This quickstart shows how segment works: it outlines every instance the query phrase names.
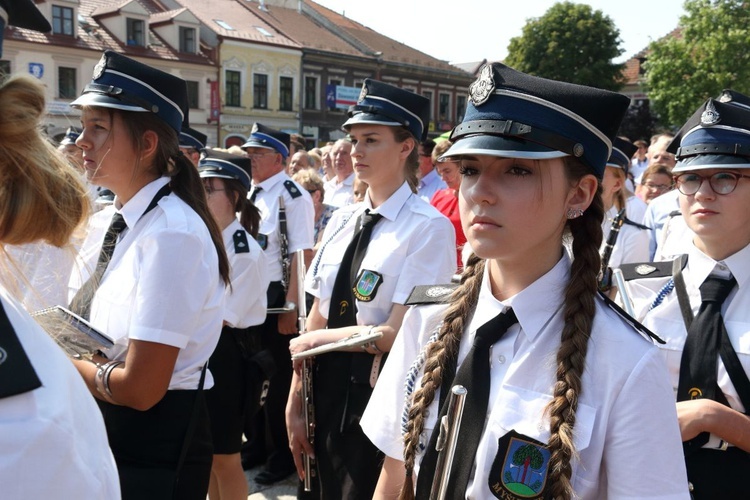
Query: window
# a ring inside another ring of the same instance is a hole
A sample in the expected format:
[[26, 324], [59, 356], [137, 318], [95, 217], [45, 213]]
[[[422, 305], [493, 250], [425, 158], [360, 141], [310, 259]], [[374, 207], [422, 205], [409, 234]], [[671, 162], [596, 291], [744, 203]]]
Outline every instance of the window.
[[268, 80], [267, 75], [261, 74], [254, 74], [253, 95], [253, 107], [260, 109], [267, 109], [268, 105], [267, 96], [268, 98]]
[[241, 85], [241, 73], [237, 71], [227, 70], [225, 73], [225, 102], [226, 106], [239, 107], [241, 106], [241, 102], [240, 98], [241, 92], [240, 93]]
[[193, 28], [179, 27], [179, 33], [180, 45], [179, 50], [182, 52], [193, 53], [197, 53], [196, 46], [196, 30]]
[[330, 85], [339, 86], [343, 85], [342, 84], [342, 81], [339, 79], [331, 79], [330, 81]]
[[58, 97], [61, 99], [75, 99], [78, 95], [76, 81], [76, 68], [62, 67], [58, 67]]
[[456, 100], [456, 122], [461, 122], [464, 117], [466, 106], [466, 101], [467, 97], [464, 95], [457, 95]]
[[10, 74], [11, 72], [11, 66], [10, 61], [6, 60], [0, 60], [0, 78], [1, 78]]
[[438, 113], [440, 121], [448, 121], [451, 119], [450, 114], [450, 94], [444, 93], [440, 93], [439, 96], [439, 113]]
[[73, 19], [73, 8], [65, 7], [54, 5], [52, 6], [53, 30], [53, 34], [73, 35], [73, 30], [74, 26]]
[[317, 97], [318, 95], [318, 78], [310, 76], [306, 76], [305, 79], [304, 102], [304, 109], [318, 109]]
[[433, 97], [433, 92], [430, 90], [423, 90], [422, 95], [430, 101], [430, 106], [429, 119], [433, 121], [433, 108], [434, 108], [432, 103]]
[[282, 111], [293, 111], [293, 78], [289, 77], [285, 77], [281, 76], [280, 79], [280, 94], [279, 109]]
[[127, 45], [136, 46], [145, 46], [145, 24], [143, 20], [128, 18], [126, 19], [127, 27]]
[[188, 103], [190, 109], [195, 109], [200, 108], [199, 101], [199, 82], [195, 81], [190, 81], [186, 81], [187, 87]]

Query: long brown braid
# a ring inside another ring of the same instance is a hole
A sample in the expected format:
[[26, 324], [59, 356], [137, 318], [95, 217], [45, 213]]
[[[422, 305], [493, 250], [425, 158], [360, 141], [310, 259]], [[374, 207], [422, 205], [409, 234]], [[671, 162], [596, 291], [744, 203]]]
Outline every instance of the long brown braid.
[[450, 305], [446, 311], [437, 339], [428, 346], [423, 376], [420, 388], [414, 392], [404, 439], [404, 457], [406, 477], [399, 496], [399, 500], [413, 500], [414, 493], [413, 471], [421, 436], [424, 430], [425, 414], [442, 383], [443, 369], [456, 357], [467, 318], [469, 318], [477, 303], [485, 264], [484, 260], [473, 254], [468, 260], [459, 286], [449, 298]]
[[[563, 317], [564, 323], [560, 347], [556, 355], [557, 368], [552, 400], [546, 409], [550, 417], [550, 438], [547, 446], [551, 454], [548, 478], [553, 498], [567, 500], [575, 496], [570, 480], [572, 473], [571, 460], [576, 454], [573, 441], [573, 433], [579, 396], [581, 392], [581, 378], [584, 368], [588, 345], [595, 313], [595, 296], [597, 292], [597, 276], [600, 266], [599, 250], [602, 240], [601, 222], [604, 214], [600, 187], [591, 204], [581, 217], [567, 221], [573, 238], [572, 245], [573, 260], [570, 273], [570, 279], [565, 289]], [[574, 182], [589, 170], [578, 161], [567, 156], [565, 163], [568, 178]]]

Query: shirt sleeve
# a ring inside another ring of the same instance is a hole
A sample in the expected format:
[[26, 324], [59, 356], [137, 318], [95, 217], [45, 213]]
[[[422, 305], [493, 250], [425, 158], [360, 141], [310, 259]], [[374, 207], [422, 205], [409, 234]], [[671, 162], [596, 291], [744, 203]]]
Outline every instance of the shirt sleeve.
[[199, 236], [185, 231], [162, 230], [141, 236], [138, 243], [139, 278], [136, 284], [134, 308], [131, 314], [129, 337], [133, 339], [151, 341], [182, 348], [186, 346], [193, 330], [195, 316], [201, 312], [210, 296], [216, 288], [217, 283], [211, 282], [212, 278], [218, 278], [216, 258], [205, 254], [215, 251], [213, 246], [207, 246]]
[[[606, 443], [602, 462], [606, 470], [608, 498], [623, 499], [688, 499], [688, 483], [683, 456], [682, 445], [673, 394], [666, 367], [658, 349], [654, 347], [647, 352], [636, 366], [622, 388], [608, 419]], [[644, 460], [648, 461], [648, 467], [643, 466]], [[633, 481], [633, 477], [639, 477], [638, 481]]]
[[415, 286], [432, 284], [449, 283], [456, 269], [455, 238], [455, 232], [452, 225], [448, 219], [442, 216], [431, 219], [417, 230], [409, 242], [405, 264], [401, 273], [392, 299], [392, 303], [404, 304]]
[[265, 255], [257, 244], [248, 236], [248, 241], [252, 248], [249, 253], [234, 254], [231, 264], [231, 287], [226, 288], [225, 315], [224, 319], [232, 328], [245, 328], [262, 323], [266, 317], [267, 298], [266, 293], [270, 280]]
[[299, 250], [312, 249], [314, 245], [314, 208], [310, 196], [305, 192], [302, 196], [296, 199], [286, 201], [287, 221], [290, 254]]

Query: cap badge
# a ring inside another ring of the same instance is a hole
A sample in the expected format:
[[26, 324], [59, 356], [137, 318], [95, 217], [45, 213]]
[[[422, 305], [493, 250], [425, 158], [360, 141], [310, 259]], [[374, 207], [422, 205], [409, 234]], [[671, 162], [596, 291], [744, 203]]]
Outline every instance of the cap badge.
[[649, 275], [657, 270], [657, 268], [653, 266], [646, 264], [642, 264], [635, 267], [635, 272], [640, 275], [643, 276]]
[[584, 153], [584, 147], [581, 143], [576, 143], [573, 148], [573, 155], [576, 157], [580, 158]]
[[712, 100], [709, 100], [706, 106], [706, 108], [701, 115], [701, 124], [707, 126], [711, 126], [717, 124], [720, 120], [720, 116], [718, 112], [715, 108]]
[[362, 102], [365, 99], [368, 94], [369, 90], [366, 84], [363, 84], [360, 94], [358, 98], [358, 102]]
[[94, 68], [92, 77], [94, 81], [98, 79], [104, 74], [106, 68], [107, 60], [106, 55], [102, 55], [102, 56]]
[[469, 98], [474, 105], [478, 106], [486, 102], [494, 91], [495, 87], [495, 83], [493, 77], [491, 65], [485, 65], [481, 70], [478, 79], [469, 86]]
[[718, 100], [723, 103], [730, 102], [733, 100], [732, 95], [728, 92], [726, 90], [722, 92], [722, 93]]

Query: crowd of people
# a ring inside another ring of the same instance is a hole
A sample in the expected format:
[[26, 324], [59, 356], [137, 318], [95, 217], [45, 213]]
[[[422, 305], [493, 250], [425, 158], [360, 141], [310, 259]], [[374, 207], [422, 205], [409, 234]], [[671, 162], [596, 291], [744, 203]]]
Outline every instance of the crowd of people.
[[[81, 111], [80, 126], [70, 128], [56, 151], [37, 126], [45, 109], [42, 85], [27, 76], [8, 77], [0, 86], [0, 232], [4, 267], [0, 299], [0, 482], [7, 498], [241, 499], [249, 495], [244, 470], [263, 465], [254, 481], [269, 485], [297, 473], [300, 499], [431, 498], [439, 489], [449, 498], [643, 498], [674, 499], [745, 498], [744, 472], [750, 464], [750, 339], [748, 332], [750, 258], [750, 98], [730, 89], [702, 104], [679, 131], [633, 142], [617, 134], [630, 99], [617, 93], [527, 75], [499, 63], [486, 64], [468, 90], [467, 114], [446, 139], [428, 139], [429, 100], [387, 83], [368, 78], [342, 126], [345, 138], [307, 150], [304, 138], [257, 123], [244, 144], [227, 150], [207, 147], [207, 137], [190, 127], [185, 81], [108, 50], [73, 106]], [[89, 357], [65, 356], [28, 313], [61, 304], [113, 341]], [[30, 0], [0, 8], [0, 21], [38, 30], [50, 29]], [[456, 395], [464, 393], [461, 412], [454, 413]], [[309, 350], [329, 350], [301, 361]]]

